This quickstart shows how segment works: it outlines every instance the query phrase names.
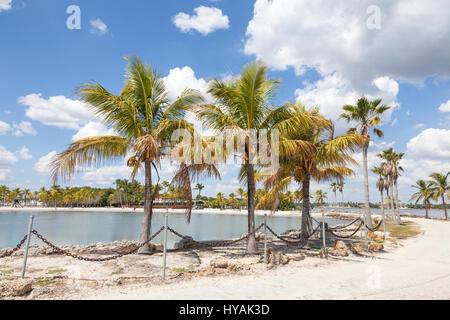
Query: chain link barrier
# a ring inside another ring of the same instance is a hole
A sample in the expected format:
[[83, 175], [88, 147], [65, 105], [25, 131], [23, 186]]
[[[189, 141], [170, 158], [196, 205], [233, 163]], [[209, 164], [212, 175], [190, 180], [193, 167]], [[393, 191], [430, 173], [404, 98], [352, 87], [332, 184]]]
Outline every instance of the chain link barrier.
[[28, 237], [28, 235], [25, 235], [23, 239], [17, 244], [15, 248], [14, 248], [8, 252], [3, 253], [5, 254], [0, 255], [0, 259], [2, 258], [9, 257], [13, 254], [20, 249], [27, 239]]
[[255, 234], [263, 227], [264, 227], [264, 223], [257, 228], [254, 232], [246, 234], [246, 235], [238, 239], [233, 240], [211, 241], [198, 241], [194, 240], [190, 237], [182, 234], [176, 231], [170, 227], [168, 227], [168, 230], [176, 236], [186, 241], [190, 244], [193, 244], [201, 246], [210, 247], [224, 247], [229, 246], [248, 239], [250, 235]]
[[35, 230], [31, 232], [38, 237], [42, 241], [57, 252], [66, 256], [71, 257], [78, 260], [90, 262], [104, 262], [113, 260], [135, 253], [146, 244], [151, 244], [149, 243], [165, 229], [162, 226], [155, 234], [146, 241], [137, 246], [136, 248], [128, 252], [119, 254], [117, 255], [104, 258], [89, 258], [80, 256], [69, 252], [53, 244]]
[[297, 244], [301, 246], [304, 246], [307, 242], [320, 228], [320, 226], [315, 229], [308, 237], [304, 237], [297, 240], [287, 239], [287, 238], [280, 235], [275, 232], [268, 226], [266, 226], [268, 231], [274, 235], [277, 238], [283, 242], [287, 243], [288, 244]]

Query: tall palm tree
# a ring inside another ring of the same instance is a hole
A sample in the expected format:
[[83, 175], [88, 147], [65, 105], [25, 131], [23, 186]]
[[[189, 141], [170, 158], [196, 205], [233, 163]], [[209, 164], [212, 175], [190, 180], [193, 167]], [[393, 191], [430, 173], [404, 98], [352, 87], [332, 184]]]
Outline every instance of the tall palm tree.
[[430, 181], [433, 187], [433, 198], [436, 202], [440, 197], [442, 199], [442, 203], [444, 208], [445, 215], [445, 219], [448, 220], [448, 218], [447, 205], [445, 200], [445, 196], [449, 197], [450, 187], [450, 186], [448, 182], [448, 178], [450, 174], [450, 172], [446, 173], [448, 174], [434, 173], [430, 175], [431, 181]]
[[344, 204], [344, 192], [345, 182], [341, 181], [342, 182], [338, 182], [338, 189], [341, 194], [342, 204]]
[[[156, 195], [152, 190], [152, 173], [154, 169], [159, 178], [158, 167], [162, 157], [172, 145], [170, 139], [175, 129], [186, 129], [193, 133], [194, 127], [184, 119], [185, 111], [188, 106], [202, 102], [203, 98], [198, 91], [189, 89], [184, 91], [172, 103], [169, 99], [162, 77], [158, 71], [143, 63], [141, 59], [136, 57], [126, 58], [129, 64], [126, 71], [124, 88], [120, 94], [116, 95], [109, 92], [98, 82], [85, 84], [78, 91], [81, 97], [104, 122], [108, 126], [113, 128], [117, 134], [113, 135], [88, 137], [72, 143], [67, 150], [57, 155], [52, 165], [52, 171], [55, 181], [58, 176], [69, 178], [76, 172], [95, 164], [103, 164], [109, 161], [115, 161], [123, 159], [128, 155], [132, 155], [127, 162], [128, 166], [132, 168], [131, 179], [133, 179], [140, 168], [144, 166], [145, 188], [144, 215], [140, 242], [148, 242], [150, 234], [154, 200]], [[189, 167], [185, 164], [180, 164], [176, 184], [183, 180], [186, 193], [190, 195], [190, 181], [188, 175], [194, 172], [202, 172], [218, 175], [203, 165]], [[142, 254], [150, 253], [148, 243], [138, 251]], [[192, 206], [186, 213], [189, 221]], [[188, 202], [192, 205], [192, 199]]]
[[330, 184], [330, 188], [333, 192], [335, 196], [335, 203], [337, 206], [337, 194], [338, 186], [339, 186], [337, 182], [334, 182]]
[[[208, 91], [215, 99], [215, 105], [203, 105], [194, 109], [198, 117], [202, 121], [204, 126], [218, 133], [228, 129], [236, 131], [244, 141], [245, 147], [241, 155], [242, 164], [240, 175], [241, 181], [247, 185], [248, 225], [248, 231], [250, 235], [248, 239], [247, 252], [251, 254], [258, 252], [257, 243], [255, 236], [255, 193], [256, 189], [255, 172], [255, 165], [251, 156], [251, 148], [250, 139], [252, 130], [267, 130], [269, 137], [269, 145], [272, 130], [287, 131], [303, 125], [312, 119], [299, 118], [294, 115], [290, 106], [286, 105], [274, 109], [271, 105], [275, 92], [279, 85], [279, 81], [267, 78], [267, 66], [262, 63], [254, 62], [245, 66], [240, 75], [230, 81], [225, 81], [217, 79], [211, 81]], [[281, 152], [294, 152], [294, 142], [280, 140], [278, 146]], [[231, 159], [234, 155], [224, 155]], [[236, 152], [241, 151], [235, 146]]]
[[291, 155], [282, 156], [280, 160], [280, 168], [277, 173], [266, 178], [264, 183], [267, 190], [270, 190], [267, 196], [272, 198], [274, 204], [280, 193], [284, 192], [293, 181], [300, 184], [302, 188], [302, 217], [301, 228], [303, 237], [308, 237], [312, 232], [312, 218], [310, 214], [311, 205], [310, 202], [310, 185], [312, 180], [319, 182], [325, 182], [339, 180], [343, 180], [344, 176], [349, 176], [355, 174], [353, 170], [347, 167], [348, 164], [356, 164], [358, 163], [349, 155], [365, 142], [365, 138], [356, 133], [349, 133], [343, 136], [334, 137], [334, 125], [319, 114], [319, 109], [315, 108], [308, 110], [303, 106], [298, 106], [297, 112], [309, 114], [311, 116], [322, 118], [325, 122], [301, 126], [298, 126], [295, 131], [287, 134], [285, 138], [289, 140], [302, 141], [303, 144], [310, 146], [311, 150], [310, 152], [299, 151]]
[[390, 148], [377, 155], [377, 156], [386, 161], [382, 165], [384, 173], [388, 180], [388, 184], [391, 188], [391, 192], [393, 211], [393, 216], [395, 224], [400, 224], [401, 222], [399, 201], [398, 194], [398, 180], [400, 176], [400, 172], [404, 170], [399, 163], [403, 157], [405, 153], [395, 153], [392, 148]]
[[378, 127], [381, 123], [382, 114], [392, 108], [383, 104], [382, 103], [382, 99], [376, 99], [371, 101], [365, 97], [363, 97], [358, 100], [356, 105], [347, 105], [343, 106], [344, 113], [339, 117], [350, 122], [357, 122], [357, 127], [350, 130], [357, 132], [358, 128], [361, 135], [367, 138], [366, 143], [362, 146], [363, 156], [364, 191], [365, 195], [365, 219], [367, 224], [372, 228], [372, 220], [370, 210], [369, 190], [368, 173], [368, 162], [367, 158], [368, 154], [368, 149], [370, 142], [370, 134], [372, 127], [374, 133], [380, 138], [384, 136], [383, 132]]
[[385, 180], [384, 170], [385, 169], [381, 166], [377, 166], [373, 168], [372, 169], [371, 171], [379, 176], [379, 178], [376, 184], [376, 186], [380, 193], [381, 199], [381, 203], [382, 219], [385, 220], [384, 201]]
[[431, 182], [426, 182], [423, 180], [418, 180], [415, 185], [411, 186], [414, 188], [418, 189], [418, 191], [412, 195], [410, 201], [416, 200], [415, 204], [419, 203], [419, 201], [423, 201], [422, 202], [425, 207], [426, 212], [426, 216], [427, 220], [429, 217], [428, 213], [429, 209], [431, 206], [431, 200], [433, 197], [434, 192], [433, 189], [433, 183]]

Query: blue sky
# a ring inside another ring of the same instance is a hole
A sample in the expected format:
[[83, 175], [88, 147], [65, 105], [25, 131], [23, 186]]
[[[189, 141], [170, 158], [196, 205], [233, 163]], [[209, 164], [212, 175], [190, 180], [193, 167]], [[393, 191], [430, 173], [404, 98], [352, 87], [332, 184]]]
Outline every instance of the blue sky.
[[[353, 5], [346, 1], [317, 1], [315, 6], [305, 0], [209, 1], [83, 0], [77, 1], [49, 0], [0, 0], [0, 184], [32, 189], [52, 185], [45, 167], [51, 156], [60, 151], [76, 137], [108, 132], [84, 107], [74, 94], [77, 87], [91, 80], [99, 81], [110, 91], [118, 93], [122, 86], [125, 63], [124, 56], [134, 54], [159, 69], [165, 78], [167, 86], [175, 96], [187, 86], [203, 91], [211, 78], [238, 74], [243, 65], [258, 58], [268, 62], [271, 76], [283, 80], [276, 103], [300, 101], [309, 106], [320, 105], [326, 115], [335, 121], [343, 104], [353, 104], [361, 94], [384, 97], [384, 102], [394, 106], [393, 111], [384, 120], [385, 139], [374, 139], [369, 158], [372, 166], [376, 164], [376, 153], [389, 146], [407, 153], [403, 165], [406, 171], [401, 181], [400, 199], [408, 200], [412, 183], [434, 171], [450, 171], [450, 13], [448, 1], [438, 0], [431, 5], [418, 1], [361, 1]], [[101, 169], [93, 168], [76, 176], [69, 184], [109, 187], [115, 178], [126, 178], [129, 172], [121, 162]], [[207, 195], [233, 192], [239, 185], [236, 180], [236, 167], [226, 167], [222, 181], [204, 181]], [[358, 168], [359, 175], [347, 181], [347, 200], [362, 201], [362, 177]], [[70, 15], [65, 12], [69, 5], [78, 5], [81, 11], [81, 30], [69, 30], [65, 24]], [[367, 8], [375, 3], [380, 11], [380, 28], [369, 29]], [[166, 165], [162, 170], [165, 178], [169, 179], [173, 167]], [[372, 200], [378, 199], [371, 176]], [[343, 131], [348, 125], [337, 121], [338, 130]], [[329, 189], [327, 185], [316, 185], [312, 189]]]

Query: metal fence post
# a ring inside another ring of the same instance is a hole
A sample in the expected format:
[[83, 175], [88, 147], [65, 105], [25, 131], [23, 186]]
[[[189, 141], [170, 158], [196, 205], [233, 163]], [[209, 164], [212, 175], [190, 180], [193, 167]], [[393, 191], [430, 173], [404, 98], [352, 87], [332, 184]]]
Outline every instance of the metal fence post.
[[383, 217], [383, 225], [384, 237], [384, 241], [386, 241], [386, 219], [387, 218]]
[[322, 214], [322, 226], [323, 240], [323, 244], [324, 254], [326, 250], [326, 239], [325, 222], [325, 217], [323, 211]]
[[264, 262], [267, 266], [268, 263], [267, 256], [267, 214], [265, 214], [264, 219]]
[[164, 243], [163, 262], [163, 266], [162, 279], [165, 280], [166, 274], [166, 266], [167, 248], [167, 243], [168, 225], [168, 216], [166, 213], [165, 217], [165, 221], [164, 236]]
[[33, 214], [31, 217], [30, 215], [29, 225], [28, 229], [26, 246], [24, 255], [23, 266], [21, 276], [22, 280], [23, 278], [24, 280], [26, 267], [28, 254], [29, 249], [30, 241], [33, 223], [34, 218]]
[[367, 230], [366, 220], [366, 216], [364, 216], [364, 227], [365, 243], [365, 247], [367, 250], [368, 246]]

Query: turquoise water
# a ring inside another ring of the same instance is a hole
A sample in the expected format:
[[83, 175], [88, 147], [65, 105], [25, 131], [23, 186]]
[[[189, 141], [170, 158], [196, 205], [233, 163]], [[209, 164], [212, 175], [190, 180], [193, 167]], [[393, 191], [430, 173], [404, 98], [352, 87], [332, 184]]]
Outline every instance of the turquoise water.
[[[0, 213], [0, 248], [14, 247], [26, 234], [30, 215], [35, 215], [33, 228], [41, 233], [49, 240], [58, 245], [86, 245], [94, 243], [104, 243], [123, 240], [139, 240], [143, 213], [75, 212], [51, 212], [12, 212]], [[193, 215], [189, 225], [183, 214], [169, 214], [169, 226], [181, 233], [192, 237], [197, 240], [217, 240], [241, 237], [247, 230], [247, 217], [238, 215]], [[279, 234], [290, 229], [299, 229], [301, 224], [300, 217], [268, 217], [268, 225]], [[164, 223], [164, 215], [155, 213], [153, 219], [153, 232], [157, 231]], [[169, 232], [168, 243], [170, 247], [179, 239]], [[334, 219], [326, 219], [331, 226], [342, 222]], [[264, 221], [264, 217], [256, 217], [256, 227]], [[162, 243], [162, 233], [152, 242], [155, 243]], [[31, 244], [41, 244], [34, 236]]]

